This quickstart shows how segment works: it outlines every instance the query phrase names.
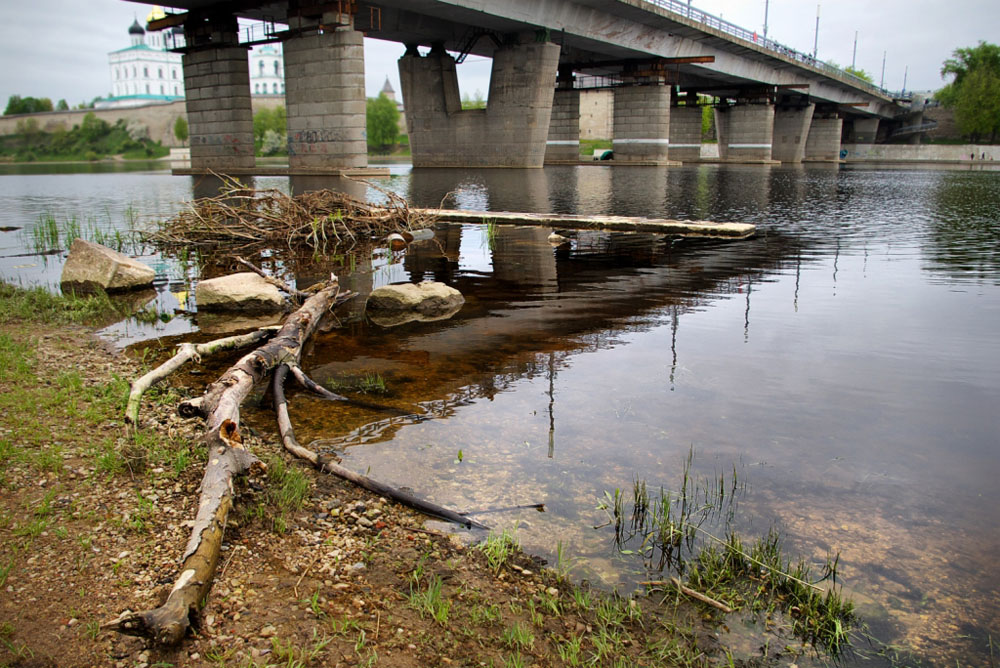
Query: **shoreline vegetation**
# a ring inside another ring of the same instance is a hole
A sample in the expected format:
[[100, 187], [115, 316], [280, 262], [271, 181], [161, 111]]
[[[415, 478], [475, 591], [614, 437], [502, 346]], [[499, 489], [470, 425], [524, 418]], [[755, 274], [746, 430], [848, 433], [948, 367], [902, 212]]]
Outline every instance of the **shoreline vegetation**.
[[[155, 342], [116, 357], [94, 343], [93, 328], [123, 316], [106, 296], [62, 296], [0, 283], [0, 581], [6, 596], [0, 606], [0, 661], [7, 665], [311, 666], [326, 665], [657, 666], [777, 665], [803, 655], [836, 657], [852, 651], [851, 639], [866, 638], [863, 626], [837, 592], [836, 561], [828, 562], [822, 588], [809, 580], [809, 571], [782, 554], [776, 533], [743, 542], [734, 532], [695, 550], [705, 507], [727, 513], [737, 480], [701, 487], [687, 475], [678, 496], [650, 494], [638, 479], [631, 493], [614, 490], [601, 503], [624, 554], [637, 548], [682, 566], [632, 593], [599, 591], [572, 577], [574, 561], [559, 544], [557, 563], [544, 565], [518, 548], [516, 526], [485, 535], [461, 533], [465, 540], [422, 525], [424, 517], [284, 456], [276, 433], [251, 436], [249, 446], [269, 467], [241, 481], [215, 582], [204, 603], [198, 632], [169, 648], [101, 630], [123, 610], [159, 605], [176, 573], [176, 559], [194, 513], [206, 451], [196, 438], [198, 418], [182, 419], [172, 410], [182, 397], [200, 394], [200, 388], [157, 387], [143, 401], [143, 429], [129, 438], [122, 428], [129, 382], [170, 354]], [[719, 643], [720, 632], [753, 618], [765, 629], [749, 653]]]

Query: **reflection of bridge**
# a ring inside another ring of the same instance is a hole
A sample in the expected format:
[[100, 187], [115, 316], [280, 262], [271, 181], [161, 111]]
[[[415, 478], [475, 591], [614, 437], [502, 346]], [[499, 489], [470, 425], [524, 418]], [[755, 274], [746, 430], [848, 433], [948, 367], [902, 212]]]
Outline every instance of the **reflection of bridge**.
[[[288, 0], [224, 3], [217, 0], [174, 0], [187, 11], [150, 23], [151, 30], [184, 26], [184, 69], [193, 169], [245, 170], [254, 168], [252, 126], [246, 45], [240, 41], [237, 16], [264, 20], [269, 28], [251, 41], [284, 41], [290, 168], [303, 172], [366, 166], [363, 34], [408, 45], [399, 65], [414, 166], [539, 166], [544, 162], [578, 159], [581, 75], [597, 75], [614, 91], [614, 146], [616, 162], [649, 163], [698, 159], [701, 139], [700, 93], [714, 97], [721, 158], [738, 161], [837, 159], [844, 121], [854, 143], [874, 141], [880, 119], [892, 119], [906, 111], [887, 93], [851, 75], [673, 0], [561, 0], [545, 3], [527, 0], [364, 0], [310, 4]], [[448, 51], [492, 57], [494, 64], [486, 110], [461, 110], [455, 59]]]

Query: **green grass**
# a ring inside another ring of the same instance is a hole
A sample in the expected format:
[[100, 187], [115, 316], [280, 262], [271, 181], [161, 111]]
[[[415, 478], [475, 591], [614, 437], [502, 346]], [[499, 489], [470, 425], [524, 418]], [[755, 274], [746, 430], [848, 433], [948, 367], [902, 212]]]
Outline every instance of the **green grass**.
[[287, 530], [289, 515], [303, 507], [311, 492], [311, 483], [309, 478], [297, 468], [288, 465], [280, 455], [274, 455], [266, 458], [267, 474], [267, 486], [263, 500], [248, 510], [250, 516], [270, 523], [272, 531], [281, 534]]
[[418, 579], [411, 579], [409, 602], [410, 606], [419, 612], [421, 617], [428, 616], [441, 626], [445, 626], [448, 620], [451, 603], [442, 593], [443, 582], [440, 576], [432, 575], [422, 582]]
[[500, 534], [490, 533], [484, 542], [477, 546], [483, 553], [491, 570], [496, 574], [516, 553], [519, 548], [519, 543], [516, 537], [516, 528], [513, 532], [505, 529]]
[[56, 295], [41, 287], [23, 288], [0, 282], [0, 325], [10, 323], [25, 323], [102, 325], [112, 318], [121, 317], [121, 313], [105, 292], [88, 295]]

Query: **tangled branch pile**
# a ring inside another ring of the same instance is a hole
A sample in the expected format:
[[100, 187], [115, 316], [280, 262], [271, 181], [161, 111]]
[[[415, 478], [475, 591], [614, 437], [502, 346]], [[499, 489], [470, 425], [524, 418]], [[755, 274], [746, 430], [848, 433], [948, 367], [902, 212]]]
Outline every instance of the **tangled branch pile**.
[[434, 222], [430, 217], [412, 211], [405, 200], [397, 194], [378, 188], [387, 200], [384, 204], [371, 204], [333, 190], [310, 191], [293, 197], [275, 189], [262, 190], [248, 189], [235, 182], [227, 182], [226, 187], [218, 196], [198, 199], [173, 217], [159, 223], [157, 228], [146, 235], [146, 240], [165, 247], [222, 245], [235, 250], [253, 246], [286, 244], [291, 248], [306, 246], [322, 250], [328, 245], [344, 245], [348, 247], [393, 232], [418, 229]]

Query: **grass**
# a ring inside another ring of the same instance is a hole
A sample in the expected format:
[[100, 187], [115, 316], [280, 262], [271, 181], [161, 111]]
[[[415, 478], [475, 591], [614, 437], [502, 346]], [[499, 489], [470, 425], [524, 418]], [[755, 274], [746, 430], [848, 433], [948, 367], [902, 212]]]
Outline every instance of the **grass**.
[[272, 531], [281, 534], [286, 532], [288, 525], [288, 518], [290, 514], [302, 508], [309, 496], [312, 484], [309, 478], [297, 468], [288, 465], [280, 455], [272, 455], [266, 459], [268, 484], [262, 501], [251, 507], [248, 511], [251, 517], [270, 522]]
[[409, 605], [420, 613], [421, 617], [428, 616], [443, 627], [447, 625], [451, 603], [442, 593], [443, 582], [440, 576], [434, 575], [421, 579], [411, 579], [409, 599]]
[[389, 395], [389, 387], [384, 377], [378, 371], [365, 371], [359, 374], [345, 374], [335, 379], [328, 380], [325, 385], [330, 391], [339, 393], [346, 392], [353, 392], [365, 394]]
[[119, 252], [137, 254], [141, 253], [142, 247], [137, 226], [138, 220], [134, 209], [128, 207], [124, 213], [124, 226], [113, 223], [110, 211], [106, 212], [103, 220], [91, 215], [83, 220], [74, 215], [60, 220], [52, 213], [40, 214], [34, 225], [30, 229], [30, 237], [26, 238], [26, 245], [40, 255], [68, 249], [76, 238], [80, 238], [103, 245]]
[[123, 316], [105, 292], [88, 295], [77, 295], [72, 293], [65, 295], [56, 295], [41, 287], [23, 288], [0, 282], [0, 325], [8, 323], [38, 323], [56, 325], [74, 324], [95, 325], [106, 324], [109, 319]]
[[490, 568], [496, 575], [501, 569], [519, 550], [519, 543], [516, 537], [516, 526], [514, 531], [503, 530], [501, 534], [490, 533], [484, 542], [479, 545], [478, 549], [482, 551]]

